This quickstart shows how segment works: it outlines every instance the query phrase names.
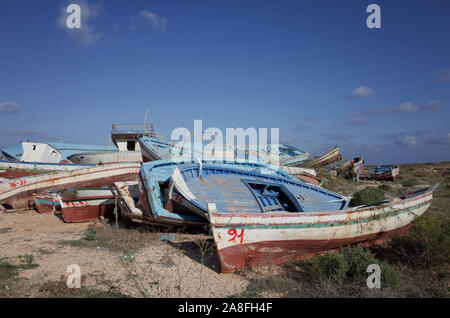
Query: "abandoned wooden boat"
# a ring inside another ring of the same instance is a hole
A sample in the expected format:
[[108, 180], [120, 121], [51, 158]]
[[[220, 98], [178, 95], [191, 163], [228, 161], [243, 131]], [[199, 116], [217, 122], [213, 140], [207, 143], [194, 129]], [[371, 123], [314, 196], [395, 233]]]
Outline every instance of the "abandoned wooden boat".
[[21, 144], [1, 149], [2, 153], [9, 159], [20, 161], [52, 163], [65, 162], [70, 163], [67, 159], [68, 156], [79, 153], [98, 152], [115, 150], [108, 146], [89, 145], [57, 142], [21, 142]]
[[140, 163], [120, 163], [118, 164], [111, 164], [86, 168], [25, 177], [10, 180], [0, 183], [0, 206], [11, 207], [16, 210], [28, 208], [34, 204], [33, 193], [52, 190], [63, 189], [90, 188], [97, 188], [117, 182], [137, 180], [138, 175], [141, 165]]
[[196, 143], [186, 142], [185, 144], [168, 142], [164, 140], [145, 136], [138, 138], [144, 161], [165, 160], [171, 159], [180, 161], [197, 159], [204, 160], [235, 160], [236, 150], [229, 145], [225, 144], [220, 144], [208, 143], [207, 141]]
[[399, 166], [397, 165], [384, 165], [382, 166], [378, 166], [373, 168], [369, 170], [369, 173], [373, 179], [378, 180], [387, 180], [394, 181], [398, 175], [399, 173]]
[[[185, 225], [203, 225], [207, 223], [206, 219], [197, 215], [183, 206], [181, 197], [174, 195], [170, 196], [169, 193], [170, 180], [173, 172], [179, 164], [191, 164], [198, 161], [192, 160], [179, 162], [176, 160], [162, 160], [158, 161], [154, 161], [143, 164], [140, 172], [138, 185], [131, 183], [115, 183], [118, 200], [122, 215], [136, 222], [141, 222], [154, 224]], [[243, 170], [253, 171], [270, 176], [275, 175], [288, 179], [295, 180], [296, 179], [284, 171], [266, 164], [242, 162], [238, 161], [230, 162], [223, 160], [215, 160], [211, 161], [199, 161], [203, 164], [206, 163], [213, 164], [217, 166], [239, 168]]]
[[295, 259], [299, 259], [342, 246], [359, 243], [368, 244], [385, 240], [393, 236], [406, 233], [413, 220], [424, 213], [431, 204], [433, 192], [438, 183], [431, 187], [394, 199], [370, 205], [334, 211], [280, 212], [252, 213], [232, 213], [219, 211], [208, 214], [217, 250], [222, 272], [230, 272], [247, 267], [253, 267], [281, 263]]
[[301, 164], [301, 167], [311, 167], [309, 168], [320, 167], [325, 166], [339, 161], [342, 160], [342, 155], [338, 147], [336, 145], [336, 147], [324, 154], [320, 156], [311, 159]]
[[263, 174], [253, 170], [246, 170], [230, 166], [222, 166], [206, 163], [200, 164], [180, 164], [173, 170], [168, 190], [168, 197], [173, 199], [176, 204], [203, 217], [212, 212], [218, 211], [231, 214], [238, 213], [263, 213], [276, 211], [280, 212], [284, 211], [295, 212], [341, 210], [346, 208], [349, 202], [349, 198], [322, 188], [301, 182], [293, 178], [287, 178], [282, 176]]
[[318, 177], [305, 172], [304, 173], [300, 173], [294, 174], [292, 175], [301, 181], [307, 183], [321, 187], [324, 182], [324, 181], [318, 178]]
[[93, 221], [105, 217], [110, 219], [113, 215], [115, 204], [115, 197], [110, 189], [77, 189], [79, 190], [68, 191], [64, 191], [57, 194], [59, 201], [63, 218], [65, 222], [70, 223]]
[[341, 166], [341, 170], [344, 177], [358, 181], [360, 175], [363, 170], [364, 159], [361, 157], [357, 157], [352, 160], [346, 162]]
[[0, 177], [6, 179], [13, 179], [22, 177], [29, 176], [59, 172], [63, 171], [67, 171], [86, 168], [90, 167], [94, 167], [95, 165], [80, 164], [60, 163], [47, 163], [31, 162], [15, 161], [5, 160], [0, 162]]
[[115, 205], [115, 197], [111, 190], [107, 188], [100, 188], [96, 189], [76, 189], [64, 190], [51, 193], [34, 194], [34, 198], [36, 209], [39, 213], [45, 213], [62, 214], [64, 221], [69, 223], [76, 222], [84, 222], [93, 221], [103, 217], [109, 218], [112, 217]]
[[85, 153], [75, 154], [68, 157], [68, 160], [76, 164], [88, 164], [99, 165], [112, 163], [127, 162], [143, 162], [141, 151], [115, 151], [99, 152]]
[[252, 161], [260, 161], [269, 164], [279, 166], [293, 167], [297, 167], [308, 159], [309, 153], [292, 146], [284, 144], [268, 144], [266, 149], [262, 149], [252, 150], [245, 148], [237, 146], [236, 149], [243, 151], [248, 154], [249, 158], [256, 158]]

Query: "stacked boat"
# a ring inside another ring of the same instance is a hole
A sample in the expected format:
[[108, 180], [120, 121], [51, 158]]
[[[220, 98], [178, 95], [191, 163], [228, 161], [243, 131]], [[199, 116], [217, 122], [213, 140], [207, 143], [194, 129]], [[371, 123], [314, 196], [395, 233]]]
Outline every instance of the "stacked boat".
[[[308, 160], [309, 153], [283, 144], [269, 146], [264, 152], [252, 153], [227, 144], [171, 143], [157, 135], [151, 125], [112, 126], [111, 137], [117, 149], [90, 147], [72, 145], [65, 147], [49, 143], [22, 143], [22, 153], [19, 149], [2, 151], [5, 160], [0, 162], [0, 209], [27, 209], [35, 206], [38, 212], [60, 215], [65, 222], [84, 222], [112, 216], [118, 207], [124, 220], [164, 226], [209, 226], [212, 232], [223, 273], [251, 266], [276, 264], [350, 244], [376, 242], [405, 232], [415, 218], [424, 213], [431, 203], [433, 192], [437, 185], [400, 197], [370, 205], [349, 208], [350, 198], [321, 187], [322, 181], [318, 178], [314, 169], [340, 161], [343, 157], [337, 146], [323, 155]], [[342, 165], [342, 169], [350, 178], [359, 178], [364, 159], [358, 157]], [[398, 172], [398, 166], [375, 167], [369, 172], [378, 179], [394, 179]], [[238, 157], [244, 151], [244, 158]]]

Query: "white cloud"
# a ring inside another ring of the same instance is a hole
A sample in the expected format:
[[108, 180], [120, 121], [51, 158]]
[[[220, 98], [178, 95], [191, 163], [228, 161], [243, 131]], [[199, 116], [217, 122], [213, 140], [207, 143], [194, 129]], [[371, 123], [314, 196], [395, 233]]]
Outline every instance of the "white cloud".
[[433, 100], [422, 105], [418, 105], [411, 102], [406, 102], [399, 105], [377, 108], [373, 110], [366, 113], [368, 115], [375, 115], [392, 114], [397, 113], [404, 114], [409, 113], [428, 112], [437, 111], [443, 107], [439, 100]]
[[167, 19], [162, 17], [155, 13], [151, 12], [147, 10], [143, 10], [141, 11], [140, 11], [138, 16], [138, 20], [144, 21], [150, 23], [153, 29], [157, 31], [166, 31]]
[[352, 99], [366, 97], [370, 96], [374, 94], [374, 90], [372, 88], [364, 86], [360, 86], [360, 87], [354, 89], [347, 97], [348, 99]]
[[102, 34], [96, 30], [93, 25], [93, 21], [99, 16], [102, 10], [102, 6], [98, 3], [96, 4], [90, 3], [86, 0], [79, 0], [75, 3], [80, 6], [81, 12], [81, 28], [77, 29], [76, 27], [72, 29], [68, 28], [66, 23], [67, 17], [71, 14], [66, 12], [66, 8], [71, 2], [67, 1], [60, 5], [60, 14], [58, 20], [58, 26], [65, 31], [68, 36], [74, 41], [79, 44], [84, 45], [91, 45], [101, 38]]
[[15, 113], [19, 111], [20, 106], [17, 102], [11, 101], [7, 101], [3, 102], [0, 102], [0, 113]]
[[440, 82], [450, 82], [450, 69], [446, 68], [443, 69], [435, 73], [435, 81]]

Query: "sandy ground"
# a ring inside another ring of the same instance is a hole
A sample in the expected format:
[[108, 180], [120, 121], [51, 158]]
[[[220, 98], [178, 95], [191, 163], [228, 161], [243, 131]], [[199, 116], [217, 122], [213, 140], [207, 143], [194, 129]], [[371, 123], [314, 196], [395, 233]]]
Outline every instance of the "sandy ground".
[[[118, 293], [134, 297], [226, 297], [240, 293], [246, 286], [247, 280], [234, 274], [220, 274], [215, 252], [210, 245], [202, 265], [200, 249], [194, 242], [199, 235], [173, 234], [176, 240], [171, 242], [157, 240], [164, 233], [152, 232], [142, 234], [144, 242], [132, 258], [122, 259], [133, 253], [126, 254], [122, 251], [95, 245], [87, 247], [70, 246], [62, 242], [82, 239], [91, 223], [66, 224], [57, 216], [40, 214], [33, 210], [25, 212], [0, 214], [0, 258], [14, 264], [20, 264], [20, 259], [26, 254], [33, 254], [33, 262], [40, 265], [34, 268], [20, 271], [21, 282], [15, 285], [15, 289], [20, 289], [24, 297], [37, 297], [48, 296], [42, 287], [50, 286], [66, 281], [68, 264], [76, 264], [81, 268], [82, 284], [84, 288]], [[97, 231], [107, 228], [114, 230], [114, 224], [95, 223]], [[177, 247], [190, 245], [199, 253], [198, 257], [191, 256], [188, 250]], [[121, 229], [121, 235], [129, 230]], [[50, 294], [61, 291], [50, 290]]]

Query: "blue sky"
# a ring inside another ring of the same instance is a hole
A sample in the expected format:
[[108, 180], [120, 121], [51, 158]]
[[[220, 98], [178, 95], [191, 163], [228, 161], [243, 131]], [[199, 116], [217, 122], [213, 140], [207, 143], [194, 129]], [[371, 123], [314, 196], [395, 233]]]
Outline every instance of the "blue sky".
[[[149, 110], [148, 120], [167, 137], [178, 126], [193, 130], [193, 119], [203, 119], [203, 128], [218, 127], [224, 131], [228, 127], [280, 128], [281, 140], [317, 155], [339, 144], [345, 158], [362, 155], [371, 163], [396, 163], [442, 161], [450, 160], [450, 1], [367, 1], [357, 0], [335, 1], [175, 1], [171, 0], [157, 1], [40, 1], [0, 0], [0, 147], [8, 146], [22, 140], [53, 140], [108, 145], [111, 124], [115, 122], [143, 122], [147, 106]], [[82, 26], [81, 30], [69, 30], [64, 25], [68, 3], [81, 4]], [[372, 2], [381, 7], [381, 29], [370, 29], [366, 27], [367, 7]]]

